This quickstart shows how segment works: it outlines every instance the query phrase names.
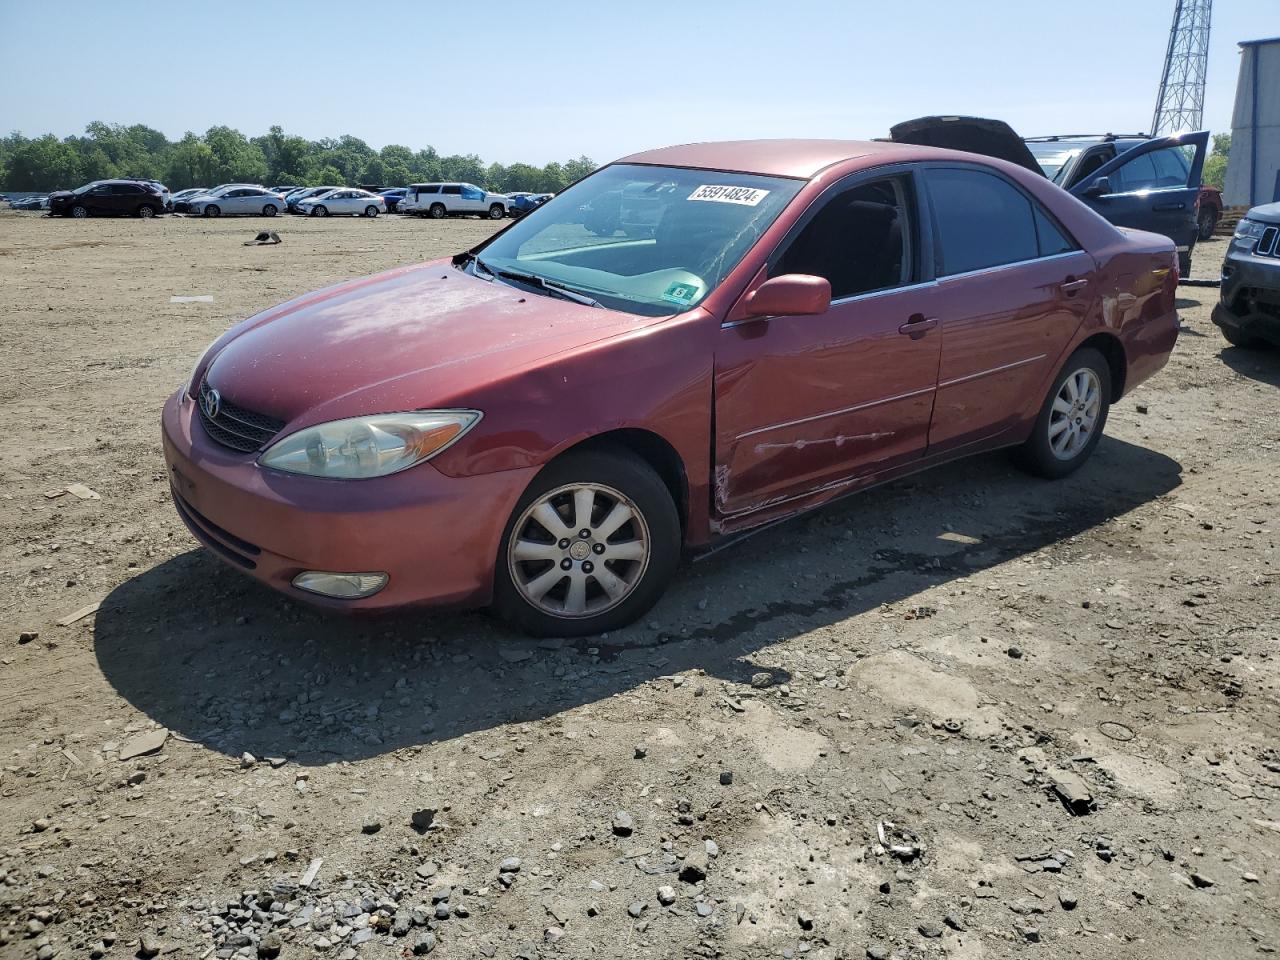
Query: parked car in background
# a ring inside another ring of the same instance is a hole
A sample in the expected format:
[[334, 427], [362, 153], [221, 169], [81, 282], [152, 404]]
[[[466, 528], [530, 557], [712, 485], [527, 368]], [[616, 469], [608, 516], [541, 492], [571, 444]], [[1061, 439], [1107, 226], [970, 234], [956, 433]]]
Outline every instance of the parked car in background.
[[12, 209], [29, 211], [34, 210], [49, 209], [49, 197], [46, 195], [38, 195], [14, 199], [9, 202]]
[[90, 182], [72, 191], [60, 191], [50, 194], [48, 202], [51, 215], [84, 218], [91, 216], [135, 216], [150, 218], [165, 213], [165, 200], [157, 188], [149, 182], [115, 179]]
[[377, 192], [383, 197], [386, 204], [386, 210], [389, 214], [397, 212], [399, 204], [404, 198], [407, 192], [408, 188], [402, 187], [387, 188]]
[[1200, 227], [1198, 239], [1207, 240], [1211, 238], [1218, 222], [1222, 218], [1223, 206], [1221, 191], [1216, 187], [1201, 185], [1197, 200], [1197, 219]]
[[398, 204], [401, 212], [437, 218], [456, 215], [474, 215], [487, 216], [492, 219], [501, 219], [506, 216], [510, 202], [506, 196], [488, 192], [472, 184], [455, 182], [447, 183], [437, 182], [409, 185], [405, 198]]
[[[345, 611], [419, 604], [493, 605], [530, 633], [563, 637], [615, 629], [641, 616], [661, 595], [682, 556], [876, 484], [969, 454], [1008, 446], [1032, 473], [1059, 479], [1085, 465], [1101, 438], [1111, 404], [1163, 367], [1178, 337], [1175, 245], [1162, 235], [1117, 229], [1035, 171], [989, 158], [909, 145], [822, 140], [701, 143], [640, 153], [605, 167], [465, 253], [328, 288], [247, 319], [214, 341], [164, 408], [162, 434], [175, 508], [192, 533], [226, 563], [289, 595]], [[580, 211], [615, 195], [651, 197], [658, 225], [646, 242], [611, 241], [585, 228]]]
[[269, 188], [272, 192], [284, 197], [295, 190], [300, 188], [296, 185], [282, 185], [278, 186], [274, 186]]
[[261, 186], [226, 185], [206, 194], [190, 198], [186, 201], [188, 213], [210, 217], [225, 215], [259, 215], [275, 217], [285, 205], [283, 199]]
[[171, 193], [168, 187], [159, 180], [143, 178], [123, 178], [139, 183], [153, 187], [160, 194], [164, 201], [166, 210], [171, 210]]
[[1212, 320], [1231, 344], [1242, 347], [1258, 347], [1265, 342], [1280, 347], [1280, 202], [1253, 207], [1238, 223], [1222, 265], [1220, 299], [1212, 314]]
[[300, 201], [296, 206], [296, 212], [303, 215], [323, 217], [333, 215], [352, 215], [373, 218], [386, 210], [385, 200], [380, 195], [356, 188], [340, 188]]
[[295, 191], [288, 195], [285, 199], [286, 207], [289, 212], [297, 212], [297, 206], [301, 201], [341, 188], [336, 185], [305, 188]]
[[210, 188], [190, 188], [171, 195], [171, 211], [177, 213], [183, 213], [187, 212], [187, 201], [195, 197], [207, 194]]
[[1022, 139], [1003, 121], [969, 117], [945, 116], [921, 118], [892, 127], [891, 136], [894, 141], [944, 147], [992, 156], [1018, 164], [1047, 177], [1115, 225], [1159, 233], [1172, 239], [1178, 251], [1180, 275], [1189, 275], [1192, 250], [1201, 233], [1196, 204], [1209, 135], [1207, 130], [1151, 139], [1145, 135], [1068, 135]]
[[556, 195], [552, 193], [537, 194], [529, 193], [521, 193], [513, 195], [509, 209], [509, 215], [513, 217], [522, 217]]

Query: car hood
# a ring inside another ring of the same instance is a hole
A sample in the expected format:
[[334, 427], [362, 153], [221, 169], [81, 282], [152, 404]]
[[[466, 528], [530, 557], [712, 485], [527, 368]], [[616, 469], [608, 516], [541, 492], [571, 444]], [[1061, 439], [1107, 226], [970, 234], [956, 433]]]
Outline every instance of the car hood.
[[352, 281], [298, 298], [243, 322], [215, 345], [205, 375], [210, 385], [236, 405], [300, 426], [349, 416], [443, 405], [465, 405], [468, 392], [517, 373], [547, 357], [609, 337], [626, 334], [662, 319], [579, 305], [466, 275], [446, 261], [436, 261]]
[[891, 139], [896, 142], [952, 149], [988, 156], [1014, 163], [1043, 176], [1043, 171], [1024, 141], [1004, 121], [982, 118], [958, 116], [932, 116], [899, 123], [890, 129]]
[[1250, 209], [1246, 215], [1246, 219], [1273, 224], [1280, 224], [1280, 202], [1257, 206]]

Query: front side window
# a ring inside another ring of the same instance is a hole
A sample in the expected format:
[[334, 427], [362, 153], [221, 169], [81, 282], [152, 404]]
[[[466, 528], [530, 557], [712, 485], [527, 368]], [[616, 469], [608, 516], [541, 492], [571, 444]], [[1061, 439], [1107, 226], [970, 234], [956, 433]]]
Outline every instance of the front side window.
[[843, 192], [826, 202], [789, 244], [770, 270], [770, 276], [795, 273], [825, 277], [830, 283], [834, 300], [902, 285], [912, 280], [913, 230], [908, 201], [909, 182], [896, 178], [861, 185]]
[[946, 276], [1033, 259], [1040, 255], [1032, 204], [1026, 196], [998, 175], [973, 169], [938, 168], [928, 170], [926, 174], [935, 227], [939, 276]]
[[464, 184], [461, 188], [461, 192], [463, 199], [477, 201], [484, 199], [484, 191], [470, 184]]
[[591, 297], [612, 308], [649, 316], [679, 313], [696, 306], [723, 280], [801, 189], [804, 181], [775, 177], [657, 166], [614, 164], [590, 176], [528, 213], [481, 250], [477, 274], [508, 272], [541, 278]]
[[1187, 154], [1188, 147], [1171, 146], [1145, 153], [1123, 164], [1110, 175], [1111, 192], [1116, 193], [1175, 188], [1187, 188], [1189, 178], [1190, 164]]

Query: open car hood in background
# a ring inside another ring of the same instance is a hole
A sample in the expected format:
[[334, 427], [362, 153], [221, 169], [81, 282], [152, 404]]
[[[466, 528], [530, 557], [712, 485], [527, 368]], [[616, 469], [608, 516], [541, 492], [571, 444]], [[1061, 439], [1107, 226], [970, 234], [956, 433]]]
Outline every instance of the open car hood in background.
[[992, 157], [1014, 163], [1043, 176], [1043, 171], [1023, 140], [1003, 121], [975, 117], [953, 116], [933, 116], [920, 118], [897, 124], [890, 129], [890, 137], [895, 142], [915, 144], [964, 151]]

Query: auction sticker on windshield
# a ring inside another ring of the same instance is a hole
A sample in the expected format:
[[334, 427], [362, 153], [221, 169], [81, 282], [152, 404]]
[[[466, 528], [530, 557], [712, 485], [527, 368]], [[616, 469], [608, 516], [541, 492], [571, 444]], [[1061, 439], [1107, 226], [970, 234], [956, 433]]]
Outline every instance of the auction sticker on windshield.
[[769, 194], [769, 190], [755, 188], [720, 185], [700, 185], [687, 199], [691, 201], [709, 201], [753, 206], [757, 205]]

